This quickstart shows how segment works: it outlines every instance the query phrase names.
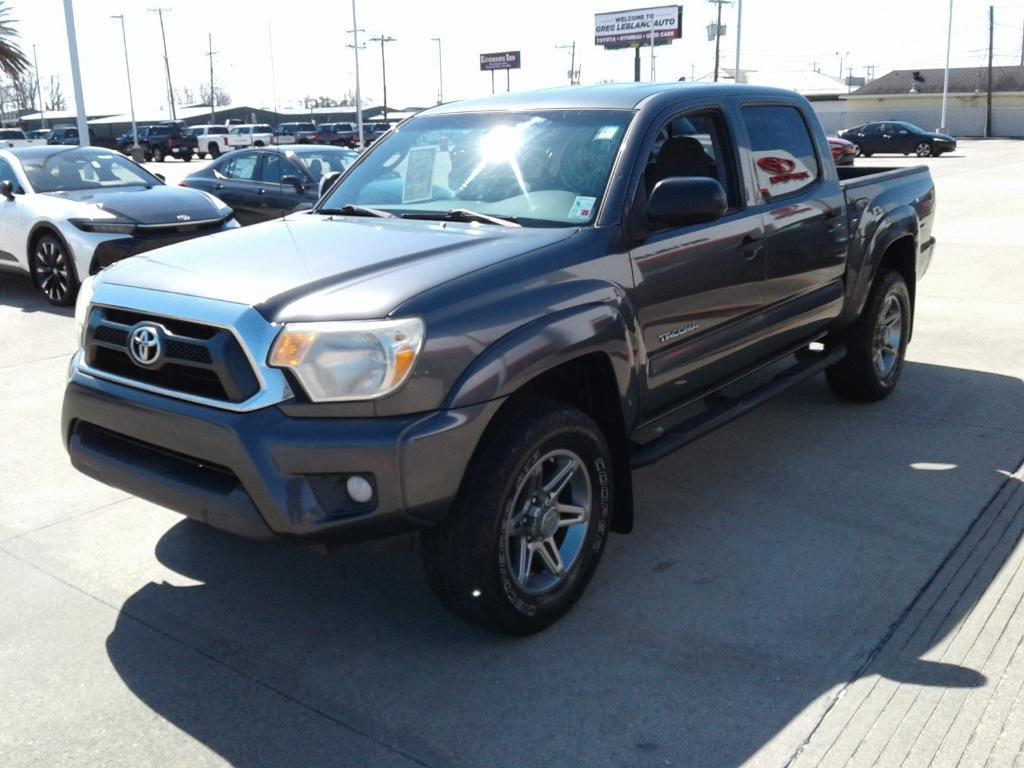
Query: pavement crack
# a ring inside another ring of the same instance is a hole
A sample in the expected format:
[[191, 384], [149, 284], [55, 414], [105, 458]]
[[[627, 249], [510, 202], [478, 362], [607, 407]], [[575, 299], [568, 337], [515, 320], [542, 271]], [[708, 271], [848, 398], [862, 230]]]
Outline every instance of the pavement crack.
[[5, 539], [0, 539], [0, 545], [8, 543], [36, 533], [80, 518], [122, 503], [133, 499], [133, 496], [127, 495], [126, 496], [68, 516], [51, 522], [33, 529], [16, 534]]

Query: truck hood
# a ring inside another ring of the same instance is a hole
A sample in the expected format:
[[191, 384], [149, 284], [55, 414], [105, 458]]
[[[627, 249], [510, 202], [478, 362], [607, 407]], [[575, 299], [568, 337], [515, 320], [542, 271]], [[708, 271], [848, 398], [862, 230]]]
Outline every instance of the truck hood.
[[344, 217], [313, 214], [296, 214], [282, 219], [188, 241], [125, 260], [101, 272], [100, 282], [214, 299], [253, 306], [272, 321], [384, 318], [396, 307], [424, 291], [481, 268], [565, 240], [579, 231], [575, 228], [507, 228], [499, 226], [413, 220]]
[[180, 224], [189, 221], [205, 221], [222, 218], [228, 212], [210, 196], [198, 190], [160, 185], [149, 187], [139, 186], [42, 193], [52, 197], [78, 204], [81, 210], [73, 215], [101, 220], [107, 218], [100, 211], [143, 225]]

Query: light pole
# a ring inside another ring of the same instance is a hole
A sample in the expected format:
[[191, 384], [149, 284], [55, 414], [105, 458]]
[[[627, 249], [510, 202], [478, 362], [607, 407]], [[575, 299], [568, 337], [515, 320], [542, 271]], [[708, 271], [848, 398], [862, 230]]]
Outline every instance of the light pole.
[[37, 90], [37, 94], [39, 101], [39, 110], [41, 126], [44, 130], [46, 127], [43, 99], [41, 89], [41, 82], [38, 65], [36, 49], [36, 44], [33, 44], [33, 64], [35, 72]]
[[123, 14], [113, 15], [110, 18], [120, 20], [122, 31], [123, 43], [125, 58], [131, 121], [133, 138], [133, 148], [138, 148], [138, 142], [137, 127], [135, 118], [129, 61], [126, 37], [125, 18]]
[[212, 46], [212, 33], [208, 33], [208, 53], [210, 69], [210, 121], [212, 125], [215, 121], [215, 103], [214, 76], [213, 57], [220, 52], [213, 51]]
[[430, 40], [437, 42], [438, 52], [438, 64], [439, 84], [437, 104], [443, 104], [443, 77], [442, 54], [442, 43], [440, 37], [435, 37]]
[[386, 77], [386, 66], [385, 43], [394, 42], [396, 38], [382, 34], [376, 37], [370, 38], [370, 42], [379, 42], [381, 46], [382, 66], [383, 105], [383, 122], [387, 125], [387, 100]]
[[172, 120], [176, 120], [176, 114], [173, 87], [171, 77], [164, 24], [163, 19], [163, 12], [172, 10], [167, 8], [149, 8], [150, 12], [154, 12], [159, 16], [164, 55], [170, 114]]
[[739, 83], [741, 76], [740, 72], [741, 34], [743, 0], [738, 0], [737, 5], [737, 18], [736, 41], [736, 58], [734, 80], [735, 83]]
[[358, 142], [360, 149], [363, 145], [364, 141], [359, 70], [359, 53], [360, 47], [358, 37], [358, 32], [366, 30], [359, 30], [356, 18], [356, 0], [352, 0], [352, 6], [353, 28], [350, 32], [353, 36], [353, 44], [349, 46], [354, 49], [355, 62], [356, 106], [358, 137]]
[[79, 63], [72, 0], [64, 0], [64, 6], [71, 70], [76, 103], [77, 123], [80, 146], [86, 147], [90, 144]]
[[839, 79], [842, 80], [843, 69], [844, 61], [849, 55], [851, 51], [841, 52], [838, 51], [834, 54], [840, 58]]
[[[949, 13], [947, 35], [947, 50], [945, 63], [940, 123], [940, 132], [946, 133], [947, 106], [948, 102], [949, 72], [949, 67], [953, 13], [953, 0], [950, 0], [949, 7]], [[1022, 49], [1022, 56], [1024, 56], [1024, 49]]]

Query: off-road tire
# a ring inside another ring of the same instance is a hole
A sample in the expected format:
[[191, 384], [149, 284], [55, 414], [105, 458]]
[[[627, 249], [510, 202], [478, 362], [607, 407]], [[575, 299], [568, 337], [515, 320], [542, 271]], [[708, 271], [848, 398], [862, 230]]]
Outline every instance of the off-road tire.
[[[512, 636], [524, 636], [541, 631], [566, 614], [578, 600], [591, 579], [604, 550], [612, 516], [613, 484], [612, 454], [598, 425], [585, 413], [560, 402], [538, 399], [509, 403], [488, 430], [473, 459], [457, 499], [448, 517], [440, 524], [421, 533], [423, 563], [430, 586], [445, 606], [466, 621]], [[566, 451], [578, 456], [590, 482], [590, 517], [578, 553], [561, 578], [550, 590], [537, 595], [525, 592], [517, 586], [504, 526], [530, 467], [552, 451]]]
[[[837, 340], [845, 345], [847, 353], [843, 359], [826, 370], [826, 379], [832, 390], [843, 398], [865, 402], [878, 401], [888, 396], [895, 389], [902, 371], [906, 349], [912, 325], [912, 307], [906, 282], [900, 273], [886, 269], [879, 269], [860, 318]], [[898, 344], [880, 344], [880, 328], [892, 311], [893, 301], [898, 304], [900, 321]], [[887, 370], [876, 365], [880, 347], [891, 350], [891, 367]]]

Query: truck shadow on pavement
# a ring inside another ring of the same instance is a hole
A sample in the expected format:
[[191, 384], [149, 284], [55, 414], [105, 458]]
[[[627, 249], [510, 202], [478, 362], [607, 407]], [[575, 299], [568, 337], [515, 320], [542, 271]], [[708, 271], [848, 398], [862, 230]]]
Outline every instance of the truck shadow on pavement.
[[[908, 362], [900, 390], [886, 402], [871, 407], [841, 403], [817, 380], [636, 475], [637, 530], [629, 537], [613, 537], [593, 583], [577, 608], [561, 623], [535, 638], [513, 641], [476, 630], [447, 615], [432, 598], [420, 573], [419, 559], [382, 541], [347, 548], [331, 556], [243, 541], [185, 520], [165, 532], [154, 553], [162, 565], [199, 585], [147, 584], [127, 599], [107, 643], [108, 658], [129, 689], [156, 713], [236, 766], [403, 765], [456, 766], [731, 766], [749, 759], [821, 696], [858, 675], [984, 509], [1024, 453], [1024, 386], [1018, 378]], [[932, 634], [913, 637], [884, 668], [895, 680], [966, 689], [986, 683], [976, 670], [922, 657], [960, 621], [990, 583], [979, 578]], [[793, 746], [814, 726], [812, 721], [795, 736]]]

